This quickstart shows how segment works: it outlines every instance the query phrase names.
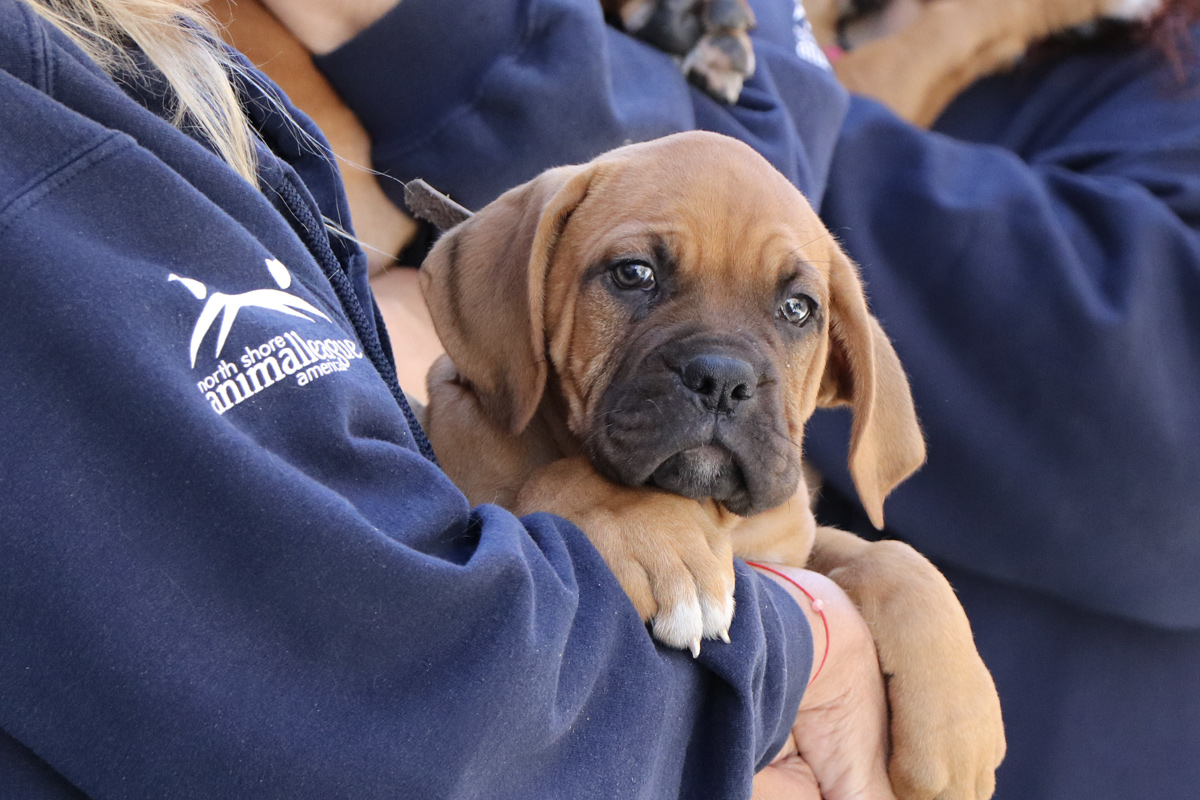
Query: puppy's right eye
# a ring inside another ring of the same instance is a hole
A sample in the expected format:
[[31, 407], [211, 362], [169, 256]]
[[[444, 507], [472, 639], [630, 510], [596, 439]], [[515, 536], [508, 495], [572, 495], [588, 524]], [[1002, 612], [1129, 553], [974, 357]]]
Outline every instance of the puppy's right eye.
[[654, 271], [650, 266], [642, 262], [634, 261], [625, 261], [617, 264], [610, 268], [610, 274], [615, 285], [620, 289], [649, 291], [656, 286], [656, 279]]
[[815, 309], [815, 301], [807, 295], [799, 294], [784, 301], [777, 312], [781, 318], [798, 327], [802, 327], [807, 324], [812, 317]]

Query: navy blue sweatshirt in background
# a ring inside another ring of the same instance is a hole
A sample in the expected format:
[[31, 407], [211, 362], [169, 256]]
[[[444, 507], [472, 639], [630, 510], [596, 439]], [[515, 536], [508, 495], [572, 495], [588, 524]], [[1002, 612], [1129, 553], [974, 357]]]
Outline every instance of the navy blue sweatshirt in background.
[[[928, 464], [888, 500], [888, 528], [943, 564], [972, 621], [981, 651], [994, 672], [1004, 705], [1010, 752], [1000, 774], [998, 800], [1194, 799], [1200, 785], [1200, 469], [1200, 72], [1193, 63], [1185, 82], [1153, 48], [1122, 47], [1043, 59], [973, 86], [946, 110], [931, 133], [917, 131], [867, 99], [854, 101], [838, 143], [822, 214], [860, 264], [874, 306], [910, 375], [931, 455]], [[843, 465], [845, 420], [813, 426], [808, 451], [843, 498], [853, 490]]]
[[[1065, 54], [980, 83], [956, 100], [929, 133], [907, 125], [870, 100], [845, 98], [829, 75], [801, 58], [812, 52], [793, 24], [792, 0], [756, 0], [758, 70], [735, 107], [723, 107], [686, 85], [669, 58], [604, 26], [592, 0], [406, 0], [388, 17], [318, 63], [369, 127], [376, 166], [396, 178], [424, 177], [473, 208], [549, 166], [580, 161], [621, 143], [698, 127], [730, 134], [749, 142], [807, 193], [862, 270], [870, 298], [910, 375], [929, 445], [929, 463], [887, 501], [888, 532], [932, 555], [953, 579], [1001, 692], [1011, 746], [999, 776], [999, 800], [1124, 800], [1128, 798], [1194, 799], [1200, 782], [1200, 435], [1200, 95], [1181, 84], [1164, 57], [1148, 48]], [[828, 519], [856, 526], [845, 467], [846, 419], [822, 412], [810, 423], [805, 452], [827, 476]]]
[[247, 87], [249, 107], [263, 137], [259, 189], [247, 184], [204, 146], [165, 123], [155, 82], [119, 87], [20, 2], [0, 0], [0, 520], [0, 796], [18, 798], [695, 797], [746, 797], [752, 773], [786, 738], [811, 667], [811, 638], [797, 605], [741, 567], [732, 645], [706, 643], [700, 658], [657, 648], [594, 549], [574, 526], [545, 514], [519, 519], [494, 506], [472, 507], [419, 448], [401, 403], [366, 284], [366, 261], [358, 247], [327, 235], [321, 216], [348, 227], [345, 199], [325, 148], [304, 142], [260, 90]]

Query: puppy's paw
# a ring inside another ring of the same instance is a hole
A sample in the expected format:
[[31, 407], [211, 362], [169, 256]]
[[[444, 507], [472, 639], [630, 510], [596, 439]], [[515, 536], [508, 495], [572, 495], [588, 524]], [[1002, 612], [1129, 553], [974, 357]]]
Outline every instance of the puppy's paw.
[[[688, 563], [682, 561], [650, 565], [639, 563], [649, 578], [653, 603], [645, 609], [638, 609], [644, 619], [649, 619], [653, 636], [664, 644], [681, 649], [689, 649], [695, 657], [699, 654], [701, 639], [721, 639], [728, 642], [734, 609], [734, 593], [731, 551], [726, 555], [713, 553], [714, 559], [703, 556]], [[729, 566], [728, 570], [723, 569], [725, 561]]]
[[704, 35], [684, 59], [681, 68], [687, 77], [712, 97], [729, 104], [736, 103], [745, 82], [755, 71], [755, 58], [750, 38], [744, 30], [727, 30]]
[[520, 491], [514, 510], [520, 514], [544, 510], [566, 517], [581, 528], [605, 560], [643, 620], [649, 623], [654, 637], [665, 644], [698, 654], [702, 638], [727, 640], [734, 611], [734, 571], [730, 536], [720, 525], [715, 509], [686, 498], [650, 489], [621, 487], [600, 476], [583, 456], [560, 460], [535, 472]]
[[698, 654], [702, 639], [727, 639], [734, 611], [734, 585], [733, 556], [728, 536], [716, 529], [712, 517], [697, 502], [658, 491], [617, 488], [617, 492], [608, 499], [618, 499], [618, 505], [580, 509], [566, 515], [580, 526], [604, 558], [634, 604], [641, 618], [649, 623], [653, 636], [664, 644]]
[[891, 716], [891, 754], [888, 770], [898, 800], [988, 800], [995, 789], [995, 772], [1004, 756], [1006, 744], [999, 700], [991, 676], [976, 649], [967, 618], [946, 579], [916, 551], [901, 542], [885, 541], [870, 544], [861, 555], [828, 573], [860, 607], [875, 640], [882, 670], [889, 676], [887, 690]]
[[912, 675], [894, 674], [888, 685], [889, 702], [892, 710], [892, 753], [887, 770], [898, 800], [931, 800], [935, 798], [960, 798], [964, 800], [988, 800], [995, 791], [995, 773], [1005, 754], [1006, 745], [999, 703], [990, 675], [979, 658], [973, 652], [960, 654], [937, 670], [937, 680], [932, 674]]
[[716, 99], [729, 103], [736, 102], [745, 80], [754, 73], [755, 61], [752, 43], [747, 33], [756, 26], [754, 14], [746, 0], [608, 0], [604, 6], [618, 17], [625, 31], [663, 51], [682, 58], [681, 69], [690, 80]]

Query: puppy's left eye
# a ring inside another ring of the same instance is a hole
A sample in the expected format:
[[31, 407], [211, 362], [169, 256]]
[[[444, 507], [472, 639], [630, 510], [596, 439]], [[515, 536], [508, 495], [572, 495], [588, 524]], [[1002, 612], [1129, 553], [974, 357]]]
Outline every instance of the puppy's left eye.
[[791, 324], [801, 327], [808, 323], [813, 315], [816, 305], [814, 300], [806, 295], [801, 294], [787, 299], [780, 305], [778, 315]]
[[628, 261], [616, 264], [609, 270], [613, 281], [618, 288], [629, 290], [649, 290], [654, 288], [656, 284], [656, 279], [654, 271], [650, 266], [642, 262], [634, 261]]

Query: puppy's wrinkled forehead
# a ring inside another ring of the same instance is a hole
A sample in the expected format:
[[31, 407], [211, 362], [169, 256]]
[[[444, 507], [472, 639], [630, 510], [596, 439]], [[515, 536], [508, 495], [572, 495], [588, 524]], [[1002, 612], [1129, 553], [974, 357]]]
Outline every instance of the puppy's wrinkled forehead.
[[573, 236], [581, 236], [591, 258], [617, 257], [625, 249], [657, 249], [680, 269], [700, 280], [730, 287], [732, 278], [742, 283], [757, 275], [772, 282], [779, 271], [794, 263], [826, 264], [832, 240], [807, 201], [791, 183], [758, 154], [741, 142], [713, 134], [694, 133], [622, 148], [603, 158], [583, 202], [570, 222]]

